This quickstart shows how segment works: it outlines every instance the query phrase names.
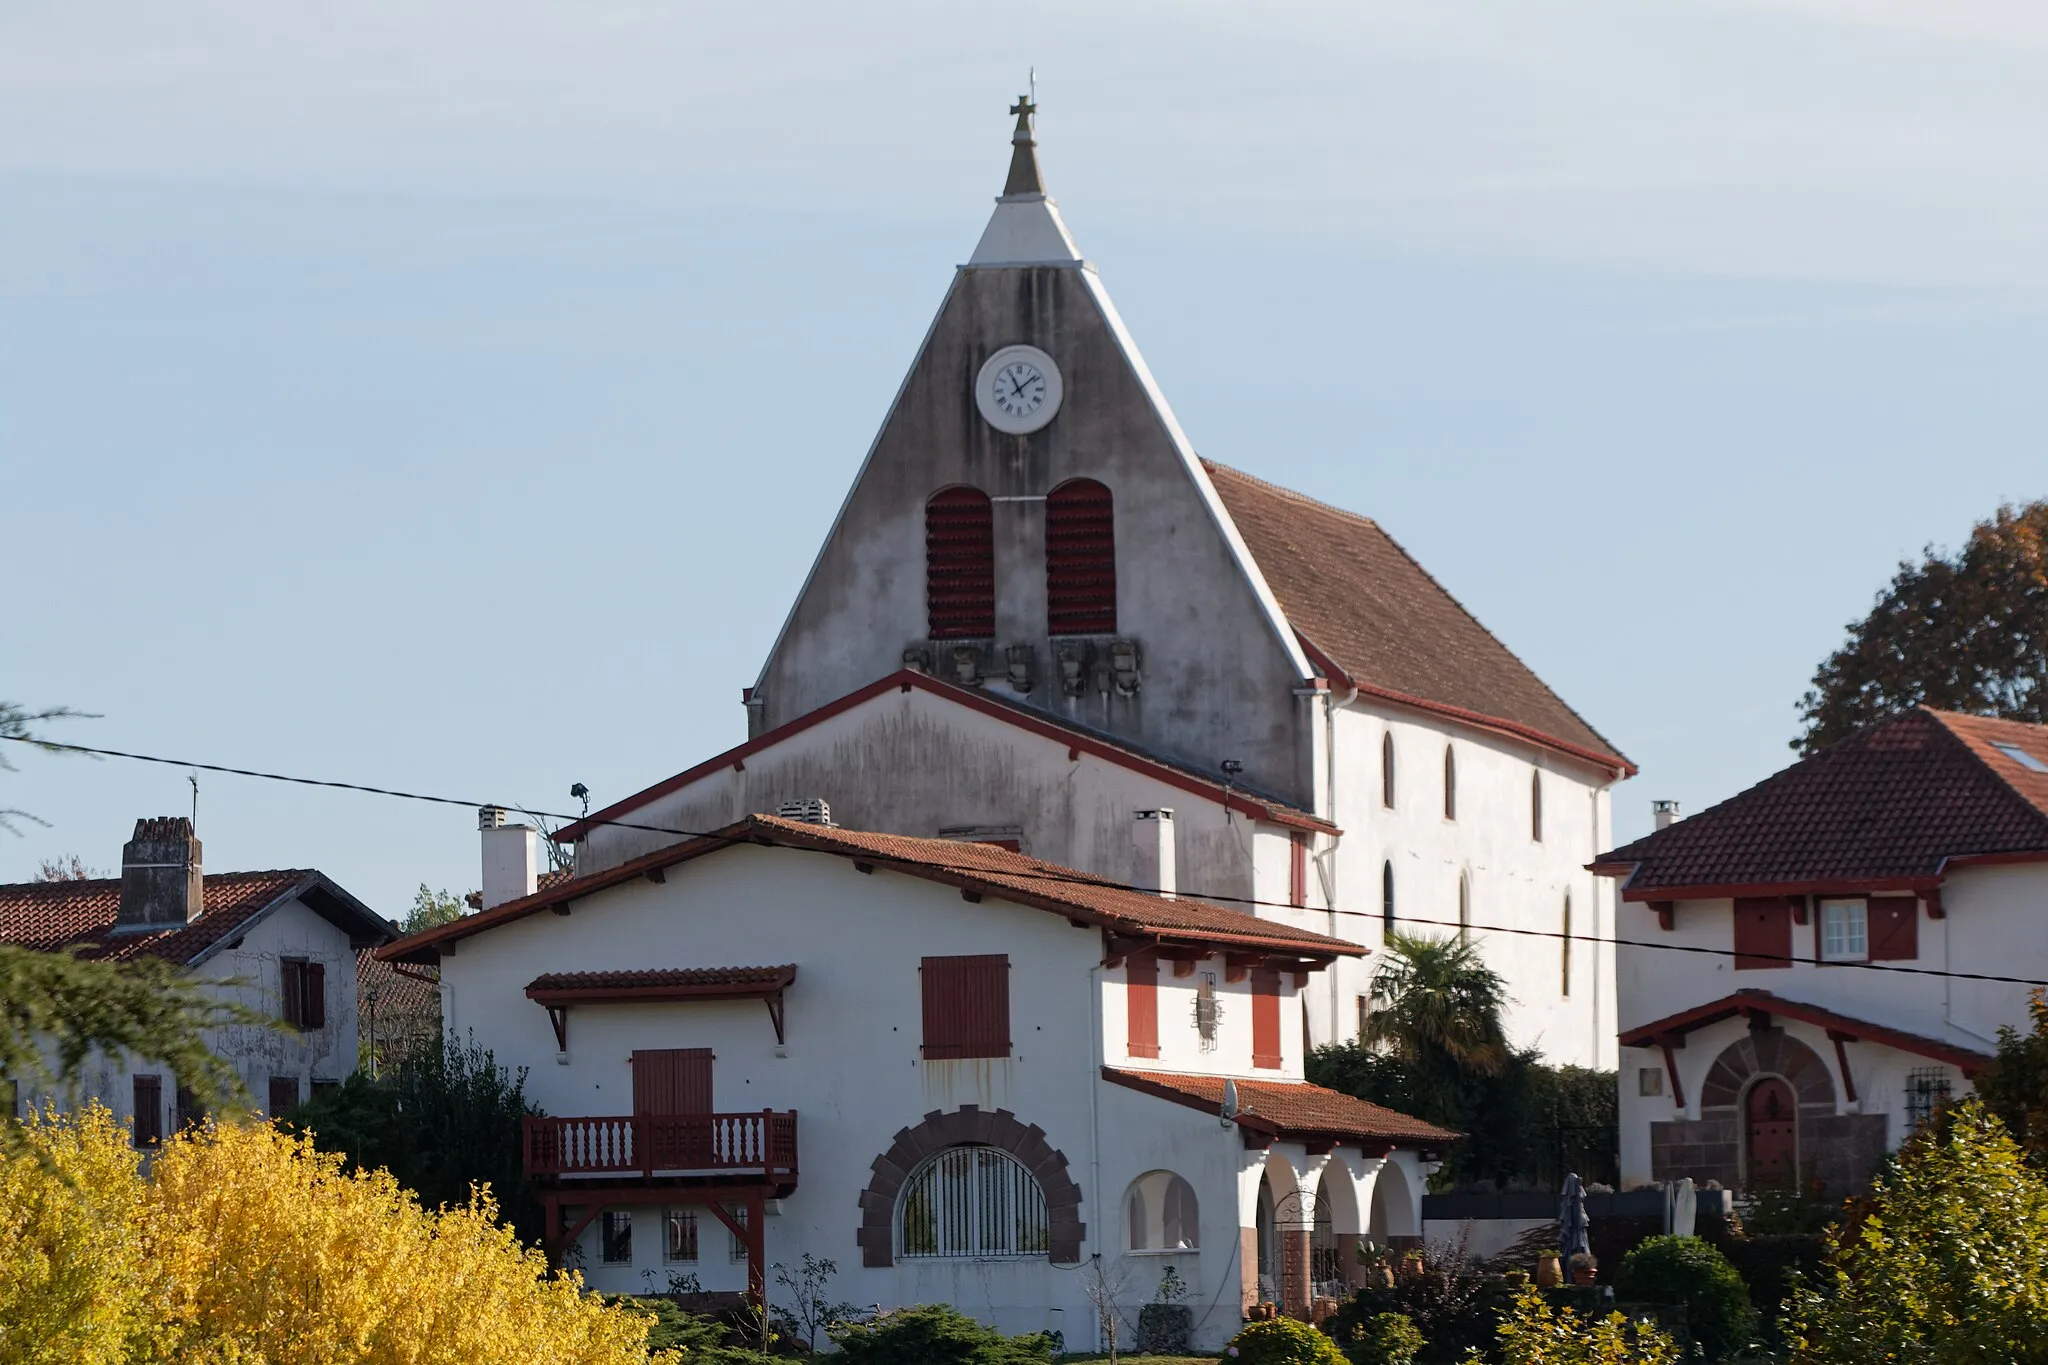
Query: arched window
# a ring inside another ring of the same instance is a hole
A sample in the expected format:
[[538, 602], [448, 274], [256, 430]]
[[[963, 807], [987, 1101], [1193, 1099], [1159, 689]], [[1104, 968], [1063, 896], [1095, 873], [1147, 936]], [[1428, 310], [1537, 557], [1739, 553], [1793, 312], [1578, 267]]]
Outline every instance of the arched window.
[[1469, 939], [1471, 919], [1471, 902], [1468, 877], [1461, 873], [1458, 881], [1457, 904], [1459, 929], [1458, 934], [1461, 940]]
[[1396, 791], [1395, 778], [1395, 748], [1393, 734], [1389, 731], [1383, 735], [1382, 750], [1382, 798], [1384, 807], [1390, 809], [1394, 808]]
[[1073, 479], [1054, 488], [1046, 499], [1046, 539], [1048, 630], [1051, 635], [1112, 634], [1117, 630], [1116, 564], [1112, 499], [1109, 488], [1091, 479]]
[[1530, 802], [1531, 816], [1531, 836], [1533, 841], [1540, 843], [1543, 839], [1543, 808], [1541, 775], [1540, 770], [1532, 770]]
[[1453, 747], [1447, 743], [1444, 751], [1443, 770], [1443, 813], [1446, 820], [1456, 819], [1456, 767]]
[[904, 1258], [1041, 1256], [1050, 1253], [1045, 1194], [1030, 1171], [1000, 1147], [960, 1146], [940, 1151], [917, 1168], [904, 1185], [898, 1212], [898, 1254]]
[[1199, 1247], [1199, 1223], [1196, 1196], [1189, 1182], [1171, 1171], [1156, 1170], [1141, 1176], [1130, 1186], [1126, 1203], [1127, 1234], [1131, 1251], [1195, 1249]]
[[1561, 953], [1561, 994], [1566, 997], [1571, 995], [1572, 929], [1572, 906], [1570, 894], [1567, 890], [1563, 899]]
[[926, 504], [928, 634], [931, 639], [990, 638], [995, 634], [995, 602], [992, 509], [989, 496], [975, 487], [953, 486], [935, 492]]
[[1383, 862], [1382, 885], [1382, 901], [1383, 935], [1390, 935], [1396, 932], [1396, 911], [1395, 876], [1391, 861]]

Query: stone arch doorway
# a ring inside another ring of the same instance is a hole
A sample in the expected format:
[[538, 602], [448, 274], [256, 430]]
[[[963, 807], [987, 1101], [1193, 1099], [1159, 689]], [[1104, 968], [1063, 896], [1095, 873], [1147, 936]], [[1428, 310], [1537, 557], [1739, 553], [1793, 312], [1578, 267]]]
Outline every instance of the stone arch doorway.
[[1799, 1178], [1797, 1106], [1791, 1086], [1779, 1076], [1762, 1076], [1750, 1086], [1744, 1100], [1744, 1152], [1747, 1183], [1751, 1189], [1791, 1188]]

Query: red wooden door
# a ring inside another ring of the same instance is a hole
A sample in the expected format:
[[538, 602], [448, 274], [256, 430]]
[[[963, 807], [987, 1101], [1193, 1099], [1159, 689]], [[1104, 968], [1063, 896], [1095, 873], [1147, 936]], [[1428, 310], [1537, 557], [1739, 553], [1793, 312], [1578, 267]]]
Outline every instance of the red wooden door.
[[1746, 1138], [1748, 1183], [1751, 1188], [1790, 1187], [1796, 1179], [1796, 1106], [1793, 1093], [1787, 1083], [1777, 1078], [1764, 1078], [1752, 1087], [1746, 1101]]
[[712, 1164], [714, 1139], [712, 1077], [713, 1051], [707, 1048], [636, 1050], [632, 1058], [636, 1143], [646, 1144], [635, 1155], [644, 1169], [696, 1169]]

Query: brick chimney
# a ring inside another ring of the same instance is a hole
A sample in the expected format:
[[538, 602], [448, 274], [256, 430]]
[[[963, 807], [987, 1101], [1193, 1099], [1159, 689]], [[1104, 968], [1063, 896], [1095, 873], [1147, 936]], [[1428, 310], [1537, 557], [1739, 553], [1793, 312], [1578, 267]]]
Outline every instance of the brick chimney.
[[188, 816], [140, 819], [123, 850], [121, 892], [115, 932], [145, 932], [181, 927], [199, 918], [204, 912], [204, 898], [201, 845]]

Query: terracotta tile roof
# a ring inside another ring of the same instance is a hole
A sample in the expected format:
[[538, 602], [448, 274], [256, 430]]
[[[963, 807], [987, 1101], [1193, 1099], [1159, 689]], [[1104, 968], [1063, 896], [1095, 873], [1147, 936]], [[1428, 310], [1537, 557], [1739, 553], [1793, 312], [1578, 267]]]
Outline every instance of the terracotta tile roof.
[[277, 901], [296, 892], [320, 874], [306, 870], [269, 871], [209, 874], [204, 877], [205, 913], [185, 926], [151, 933], [111, 934], [119, 909], [121, 881], [116, 878], [0, 885], [0, 941], [42, 951], [75, 948], [82, 957], [121, 960], [152, 956], [187, 965]]
[[[554, 869], [546, 872], [539, 873], [536, 879], [536, 891], [544, 891], [568, 881], [574, 876], [573, 869]], [[483, 894], [481, 890], [472, 890], [465, 893], [462, 901], [472, 910], [481, 910], [483, 906]]]
[[1874, 884], [1872, 889], [1930, 888], [1938, 884], [1945, 863], [1958, 858], [2048, 854], [2048, 774], [2036, 774], [1992, 745], [2009, 743], [2048, 763], [2048, 728], [1921, 709], [1871, 727], [1792, 765], [1726, 801], [1601, 856], [1595, 867], [1630, 872], [1623, 891], [1630, 899], [1675, 898], [1675, 891], [1744, 888], [1816, 891], [1847, 883]]
[[794, 964], [760, 966], [594, 971], [543, 974], [528, 984], [524, 991], [532, 999], [577, 997], [586, 998], [609, 996], [617, 998], [747, 997], [771, 994], [793, 984], [798, 969]]
[[985, 844], [859, 831], [756, 814], [703, 838], [667, 847], [626, 863], [411, 936], [379, 951], [388, 960], [434, 961], [440, 945], [743, 842], [816, 850], [1059, 914], [1138, 938], [1212, 945], [1216, 949], [1301, 955], [1305, 959], [1364, 955], [1367, 950], [1355, 943], [1191, 899], [1170, 899], [1116, 885], [1086, 873]]
[[363, 949], [356, 954], [359, 1005], [364, 1019], [368, 1017], [367, 993], [374, 989], [377, 994], [376, 1010], [380, 1016], [405, 1015], [439, 1015], [440, 991], [435, 969], [400, 965], [378, 960], [373, 949]]
[[1678, 1036], [1741, 1014], [1756, 1012], [1800, 1021], [1858, 1041], [1877, 1044], [1956, 1065], [1967, 1073], [1975, 1073], [1993, 1060], [1991, 1053], [1870, 1022], [1817, 1006], [1794, 1001], [1765, 990], [1743, 989], [1722, 998], [1625, 1031], [1618, 1038], [1622, 1046], [1651, 1046], [1661, 1038]]
[[[1239, 1106], [1238, 1125], [1285, 1139], [1316, 1135], [1408, 1146], [1437, 1146], [1462, 1139], [1460, 1134], [1342, 1092], [1302, 1082], [1236, 1079]], [[1134, 1071], [1103, 1067], [1103, 1078], [1144, 1093], [1220, 1116], [1225, 1077]]]
[[1521, 737], [1632, 775], [1634, 766], [1483, 626], [1376, 523], [1213, 462], [1203, 461], [1212, 482], [1283, 611], [1312, 658], [1336, 669], [1363, 692], [1471, 721], [1488, 723]]

